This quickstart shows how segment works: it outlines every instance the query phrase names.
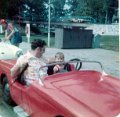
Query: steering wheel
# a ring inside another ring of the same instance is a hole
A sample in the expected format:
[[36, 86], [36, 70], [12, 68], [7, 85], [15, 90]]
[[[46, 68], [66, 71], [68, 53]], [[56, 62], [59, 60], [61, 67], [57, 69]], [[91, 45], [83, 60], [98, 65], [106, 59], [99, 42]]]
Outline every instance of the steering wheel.
[[77, 61], [77, 63], [75, 67], [77, 70], [80, 70], [82, 66], [82, 63], [80, 59], [76, 58], [68, 60], [71, 61]]
[[68, 63], [66, 63], [64, 67], [65, 70], [70, 71], [71, 71], [71, 65]]

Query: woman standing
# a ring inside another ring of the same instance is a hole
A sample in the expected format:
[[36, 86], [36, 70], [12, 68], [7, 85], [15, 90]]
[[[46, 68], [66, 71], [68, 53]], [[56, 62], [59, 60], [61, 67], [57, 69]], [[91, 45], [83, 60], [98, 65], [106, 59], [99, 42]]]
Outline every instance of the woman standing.
[[14, 32], [15, 32], [12, 24], [10, 23], [9, 25], [5, 19], [1, 19], [3, 20], [0, 20], [0, 24], [2, 25], [3, 31], [5, 33], [5, 37], [1, 40], [4, 42], [10, 42], [11, 39], [14, 34]]
[[11, 44], [16, 46], [19, 47], [19, 45], [22, 41], [22, 37], [19, 32], [17, 28], [15, 26], [14, 27], [12, 23], [8, 23], [6, 20], [2, 19], [1, 21], [0, 19], [0, 25], [1, 23], [5, 34], [5, 37], [1, 40], [4, 42], [11, 42]]

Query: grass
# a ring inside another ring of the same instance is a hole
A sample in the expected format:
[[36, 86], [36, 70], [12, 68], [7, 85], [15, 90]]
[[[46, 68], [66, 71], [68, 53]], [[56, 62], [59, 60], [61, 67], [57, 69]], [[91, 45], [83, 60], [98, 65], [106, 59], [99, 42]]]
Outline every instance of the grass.
[[101, 36], [100, 44], [100, 48], [107, 49], [108, 50], [119, 51], [119, 36]]
[[[109, 50], [117, 51], [118, 53], [119, 49], [119, 36], [101, 36], [100, 43], [100, 48], [101, 48]], [[45, 35], [32, 35], [30, 41], [31, 41], [35, 39], [42, 39], [46, 41], [47, 44], [48, 42], [47, 34]], [[55, 36], [52, 35], [50, 39], [50, 47], [55, 47]], [[27, 40], [26, 36], [23, 36], [23, 41], [26, 42], [27, 42]], [[4, 36], [2, 35], [0, 35], [0, 38]]]
[[[30, 42], [31, 42], [35, 39], [41, 39], [44, 40], [48, 45], [48, 39], [47, 35], [32, 35], [30, 38]], [[50, 47], [55, 47], [55, 38], [56, 37], [52, 36], [50, 38]], [[23, 41], [26, 42], [27, 42], [27, 40], [26, 36], [23, 36]]]

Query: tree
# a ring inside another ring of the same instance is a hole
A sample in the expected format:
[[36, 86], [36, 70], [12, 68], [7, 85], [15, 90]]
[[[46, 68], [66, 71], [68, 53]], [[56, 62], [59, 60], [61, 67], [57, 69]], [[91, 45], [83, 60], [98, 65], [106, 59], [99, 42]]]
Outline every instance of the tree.
[[44, 20], [46, 18], [46, 14], [45, 10], [46, 12], [45, 3], [48, 1], [46, 0], [36, 0], [38, 1], [35, 0], [31, 2], [31, 9], [34, 9], [34, 13], [32, 10], [33, 16], [34, 17], [36, 17], [36, 20]]
[[[97, 20], [97, 22], [103, 23], [106, 22], [110, 23], [112, 22], [112, 18], [116, 12], [118, 8], [118, 0], [51, 0], [51, 18], [59, 18], [64, 16], [68, 14], [74, 16], [91, 16]], [[48, 18], [48, 0], [11, 0], [0, 0], [0, 18], [6, 18], [13, 19], [13, 15], [14, 16], [18, 15], [25, 18], [26, 20], [26, 17], [30, 17], [28, 19], [32, 20], [30, 21], [37, 20], [43, 20], [43, 21]], [[66, 3], [70, 8], [66, 10], [65, 11], [64, 7]], [[30, 7], [28, 8], [24, 7], [26, 6]]]
[[9, 19], [13, 19], [13, 16], [17, 15], [16, 14], [20, 15], [19, 11], [20, 13], [20, 8], [23, 3], [23, 1], [21, 0], [9, 0], [9, 5], [7, 13], [8, 11], [8, 17]]
[[0, 18], [10, 18], [15, 14], [19, 12], [19, 5], [22, 4], [22, 0], [0, 0]]
[[67, 4], [70, 6], [71, 6], [69, 10], [70, 13], [71, 11], [71, 15], [78, 15], [74, 12], [76, 12], [76, 8], [78, 7], [80, 2], [82, 1], [80, 0], [81, 1], [77, 0], [68, 0]]
[[71, 14], [74, 16], [91, 16], [97, 20], [97, 22], [104, 23], [107, 19], [107, 23], [108, 21], [111, 22], [113, 14], [114, 14], [115, 9], [112, 9], [117, 7], [118, 9], [118, 0], [68, 0], [69, 4], [71, 4]]
[[30, 0], [0, 0], [0, 18], [4, 18], [13, 19], [13, 16], [20, 15], [20, 16], [24, 15], [24, 10], [26, 10], [24, 6], [25, 4], [29, 6], [30, 7], [29, 14], [30, 19], [32, 19], [32, 15], [34, 17], [35, 14], [37, 18], [42, 17], [44, 13], [45, 8], [44, 3], [44, 2], [48, 0], [36, 0], [38, 1]]
[[53, 19], [57, 20], [59, 18], [64, 16], [65, 14], [64, 10], [65, 0], [51, 0], [51, 6], [50, 4], [51, 8], [51, 17], [52, 21]]
[[8, 13], [9, 4], [9, 0], [0, 0], [0, 18], [5, 18], [9, 15], [8, 14], [7, 11]]

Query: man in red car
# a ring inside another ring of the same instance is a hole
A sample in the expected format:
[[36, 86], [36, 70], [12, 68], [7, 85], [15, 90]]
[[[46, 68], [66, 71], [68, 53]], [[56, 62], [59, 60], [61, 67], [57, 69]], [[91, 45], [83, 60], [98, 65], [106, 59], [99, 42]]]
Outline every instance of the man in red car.
[[43, 58], [42, 56], [45, 51], [45, 47], [46, 45], [45, 41], [38, 39], [39, 40], [34, 40], [31, 44], [31, 51], [29, 51], [25, 54], [19, 57], [16, 63], [11, 70], [11, 75], [15, 78], [17, 78], [19, 75], [23, 70], [26, 66], [28, 63], [28, 66], [24, 72], [23, 75], [25, 82], [25, 84], [29, 85], [30, 84], [35, 80], [38, 80], [43, 76], [47, 75], [47, 70], [45, 69], [40, 70], [40, 67], [44, 66], [46, 63], [44, 62], [46, 62]]

